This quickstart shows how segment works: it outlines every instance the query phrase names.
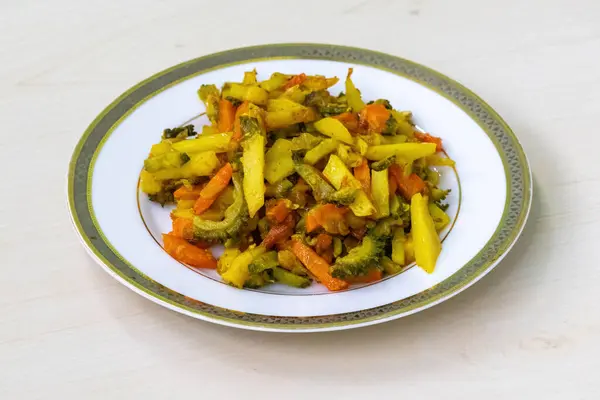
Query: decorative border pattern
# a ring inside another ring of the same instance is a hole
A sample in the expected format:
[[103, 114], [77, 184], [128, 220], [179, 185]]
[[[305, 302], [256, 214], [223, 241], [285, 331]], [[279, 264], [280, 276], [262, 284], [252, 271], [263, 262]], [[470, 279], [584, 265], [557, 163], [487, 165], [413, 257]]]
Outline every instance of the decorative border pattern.
[[[355, 325], [363, 325], [402, 316], [419, 309], [423, 309], [459, 292], [489, 271], [505, 254], [518, 238], [523, 228], [530, 208], [532, 196], [531, 174], [525, 154], [514, 133], [494, 110], [475, 94], [457, 82], [422, 65], [397, 57], [369, 50], [325, 44], [276, 44], [241, 48], [213, 54], [183, 63], [157, 74], [131, 88], [112, 103], [91, 123], [74, 150], [69, 169], [68, 197], [71, 214], [77, 231], [88, 248], [111, 273], [148, 297], [173, 309], [208, 321], [260, 330], [303, 331], [328, 330]], [[478, 254], [458, 271], [442, 282], [427, 290], [399, 301], [362, 311], [315, 317], [281, 317], [237, 312], [190, 299], [153, 281], [124, 260], [104, 237], [97, 225], [90, 201], [91, 181], [95, 156], [114, 128], [141, 103], [148, 98], [185, 79], [223, 66], [275, 58], [332, 60], [365, 65], [388, 71], [412, 80], [433, 90], [450, 100], [477, 122], [494, 143], [502, 159], [507, 179], [507, 198], [500, 224], [488, 242]]]

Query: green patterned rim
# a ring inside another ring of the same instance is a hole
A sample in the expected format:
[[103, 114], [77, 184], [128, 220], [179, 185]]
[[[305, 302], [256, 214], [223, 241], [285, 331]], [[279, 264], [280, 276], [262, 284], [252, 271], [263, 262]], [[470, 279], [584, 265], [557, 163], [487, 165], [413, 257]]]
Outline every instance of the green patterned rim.
[[[438, 303], [458, 293], [478, 280], [499, 262], [519, 237], [528, 215], [532, 197], [531, 172], [524, 152], [514, 133], [494, 110], [475, 94], [457, 82], [429, 68], [401, 58], [365, 49], [323, 44], [276, 44], [235, 49], [198, 58], [178, 65], [157, 74], [131, 88], [112, 103], [92, 122], [76, 146], [70, 164], [68, 179], [68, 200], [72, 218], [77, 232], [92, 255], [113, 276], [140, 294], [171, 309], [199, 318], [222, 324], [260, 330], [285, 331], [312, 331], [341, 329], [372, 324], [410, 314]], [[96, 222], [90, 199], [92, 174], [96, 154], [115, 127], [138, 106], [149, 98], [183, 80], [221, 67], [267, 59], [308, 59], [338, 61], [369, 66], [397, 74], [429, 88], [448, 99], [465, 112], [483, 129], [492, 141], [501, 157], [507, 179], [507, 198], [500, 223], [490, 239], [478, 254], [453, 275], [429, 289], [404, 299], [378, 307], [355, 312], [313, 317], [282, 317], [236, 312], [188, 298], [150, 279], [125, 260], [104, 237]]]

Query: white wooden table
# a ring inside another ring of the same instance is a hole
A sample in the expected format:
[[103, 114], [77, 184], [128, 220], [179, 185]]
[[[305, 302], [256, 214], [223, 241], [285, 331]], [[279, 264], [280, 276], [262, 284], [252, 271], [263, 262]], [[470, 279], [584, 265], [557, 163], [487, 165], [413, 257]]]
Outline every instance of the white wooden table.
[[[304, 399], [308, 398], [533, 399], [600, 399], [600, 368], [600, 162], [597, 155], [600, 144], [600, 1], [506, 0], [501, 2], [425, 0], [352, 0], [288, 2], [257, 0], [250, 2], [199, 1], [21, 0], [0, 2], [0, 168], [3, 177], [0, 198], [0, 399], [262, 398]], [[384, 325], [345, 332], [313, 335], [265, 334], [215, 326], [170, 312], [136, 295], [108, 276], [88, 257], [71, 229], [65, 200], [66, 172], [72, 148], [90, 121], [115, 97], [145, 77], [179, 62], [223, 49], [261, 43], [294, 41], [339, 43], [374, 49], [408, 58], [440, 70], [474, 90], [499, 111], [521, 138], [535, 174], [534, 206], [524, 237], [496, 270], [460, 296], [419, 314]]]

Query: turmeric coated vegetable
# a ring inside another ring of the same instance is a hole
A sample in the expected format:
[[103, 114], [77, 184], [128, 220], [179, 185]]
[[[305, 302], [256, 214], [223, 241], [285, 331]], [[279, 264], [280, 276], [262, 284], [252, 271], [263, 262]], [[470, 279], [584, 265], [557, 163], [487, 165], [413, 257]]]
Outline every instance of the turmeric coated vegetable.
[[[310, 287], [313, 279], [334, 292], [351, 286], [369, 284], [401, 272], [414, 261], [427, 272], [433, 271], [441, 250], [440, 232], [447, 230], [450, 223], [448, 189], [441, 187], [443, 174], [455, 163], [444, 151], [441, 138], [420, 131], [413, 122], [411, 112], [398, 110], [385, 98], [364, 99], [352, 79], [351, 67], [345, 78], [343, 93], [333, 93], [332, 88], [340, 79], [295, 71], [294, 75], [277, 72], [268, 77], [251, 68], [236, 80], [221, 85], [202, 85], [198, 91], [200, 112], [204, 111], [211, 122], [197, 128], [190, 124], [166, 128], [149, 150], [140, 175], [139, 188], [151, 201], [170, 208], [172, 231], [163, 237], [164, 249], [176, 259], [194, 268], [215, 268], [223, 281], [234, 287], [257, 289], [270, 284], [283, 284], [300, 289]], [[210, 248], [216, 244], [225, 248], [218, 261], [211, 255]]]
[[228, 163], [223, 166], [200, 192], [198, 197], [194, 206], [194, 211], [198, 216], [208, 209], [216, 199], [221, 192], [226, 189], [231, 179], [233, 171], [230, 163]]
[[441, 251], [441, 242], [428, 208], [428, 199], [417, 192], [411, 199], [411, 214], [412, 236], [414, 243], [414, 253], [417, 264], [427, 272], [432, 273], [435, 267], [436, 261]]
[[292, 250], [294, 254], [311, 273], [324, 285], [330, 290], [335, 291], [347, 288], [349, 284], [342, 280], [332, 277], [329, 272], [329, 264], [319, 256], [309, 247], [298, 241], [293, 241], [292, 246]]
[[197, 268], [203, 268], [216, 269], [217, 265], [217, 262], [208, 250], [201, 249], [191, 244], [187, 241], [181, 238], [167, 234], [163, 234], [163, 242], [165, 251], [175, 259], [181, 262]]

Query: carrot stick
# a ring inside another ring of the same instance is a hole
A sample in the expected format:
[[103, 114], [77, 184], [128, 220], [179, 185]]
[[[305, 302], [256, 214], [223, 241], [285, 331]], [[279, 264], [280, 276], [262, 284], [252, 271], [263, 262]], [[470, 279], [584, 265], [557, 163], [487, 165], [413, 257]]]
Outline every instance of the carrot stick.
[[329, 234], [322, 233], [317, 236], [315, 249], [318, 254], [321, 255], [327, 250], [331, 248], [332, 242], [332, 238]]
[[371, 283], [382, 279], [382, 273], [380, 270], [376, 269], [372, 269], [369, 273], [363, 276], [350, 277], [343, 279], [347, 282], [351, 284], [362, 283]]
[[231, 164], [227, 163], [216, 173], [201, 191], [199, 196], [194, 205], [194, 214], [200, 215], [209, 208], [223, 190], [227, 187], [232, 176], [233, 170]]
[[433, 136], [427, 133], [425, 133], [415, 132], [414, 135], [419, 141], [429, 143], [435, 143], [436, 145], [436, 151], [439, 152], [443, 150], [442, 143], [442, 139], [438, 137]]
[[414, 194], [422, 192], [426, 186], [423, 180], [417, 175], [413, 173], [406, 178], [402, 173], [398, 182], [398, 187], [401, 193], [408, 202]]
[[193, 225], [193, 220], [186, 218], [175, 218], [172, 222], [172, 235], [187, 240], [191, 240], [194, 238]]
[[234, 124], [235, 114], [235, 109], [232, 103], [225, 99], [220, 99], [219, 104], [218, 123], [217, 125], [219, 132], [231, 132], [233, 128]]
[[267, 219], [274, 223], [279, 223], [283, 222], [288, 215], [289, 215], [290, 211], [287, 204], [290, 200], [282, 199], [277, 199], [271, 206], [267, 207], [266, 214]]
[[194, 185], [191, 189], [185, 186], [179, 187], [173, 194], [175, 199], [180, 200], [195, 200], [198, 198], [203, 187], [202, 185]]
[[359, 115], [360, 123], [363, 127], [367, 127], [370, 131], [380, 133], [385, 129], [387, 122], [391, 115], [389, 110], [385, 108], [385, 106], [381, 104], [377, 104], [373, 103], [366, 106], [361, 110]]
[[249, 111], [249, 101], [245, 101], [239, 105], [235, 113], [233, 130], [234, 132], [232, 139], [238, 142], [242, 139], [243, 135], [241, 128], [240, 121], [240, 117]]
[[338, 120], [350, 131], [356, 132], [358, 130], [359, 126], [359, 122], [358, 117], [356, 113], [354, 113], [347, 112], [331, 117]]
[[292, 77], [283, 87], [284, 91], [294, 86], [302, 84], [305, 81], [307, 77], [305, 73], [301, 73]]
[[311, 273], [324, 285], [331, 291], [346, 289], [349, 285], [348, 283], [342, 280], [332, 277], [329, 272], [329, 264], [322, 258], [315, 253], [311, 248], [296, 240], [294, 240], [292, 244], [292, 251], [294, 254]]
[[164, 248], [167, 253], [177, 260], [181, 262], [197, 268], [205, 268], [216, 269], [217, 262], [210, 252], [199, 248], [193, 245], [181, 238], [168, 234], [163, 234], [163, 238]]
[[370, 179], [370, 170], [366, 159], [364, 157], [362, 163], [360, 166], [354, 168], [354, 175], [356, 179], [360, 182], [363, 190], [367, 193], [372, 193], [370, 188], [371, 184]]
[[397, 187], [400, 193], [409, 202], [414, 194], [421, 192], [425, 189], [425, 182], [417, 175], [413, 173], [407, 177], [404, 174], [401, 167], [396, 164], [394, 164], [389, 167], [390, 178], [391, 176], [396, 181]]
[[294, 220], [292, 215], [288, 215], [283, 223], [273, 226], [269, 231], [262, 242], [261, 245], [268, 249], [277, 243], [287, 240], [291, 236], [293, 232], [294, 226]]

